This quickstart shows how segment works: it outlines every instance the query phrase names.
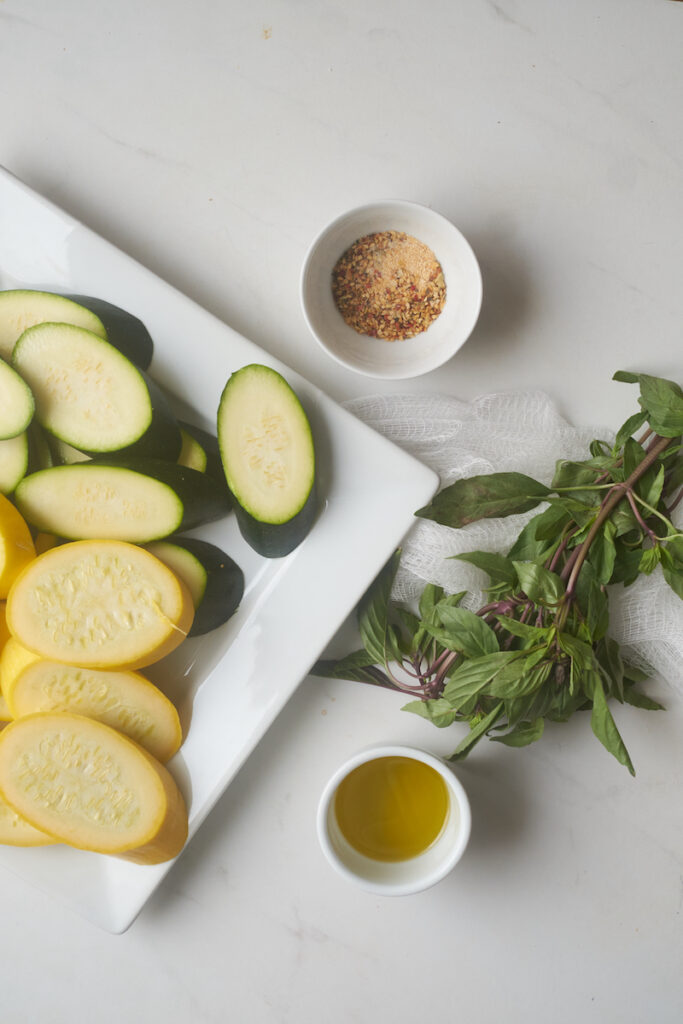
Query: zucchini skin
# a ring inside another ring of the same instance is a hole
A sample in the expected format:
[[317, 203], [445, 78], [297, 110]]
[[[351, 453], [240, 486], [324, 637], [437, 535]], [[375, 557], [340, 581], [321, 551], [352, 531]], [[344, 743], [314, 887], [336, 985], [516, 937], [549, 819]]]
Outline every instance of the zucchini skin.
[[[145, 372], [137, 368], [143, 378], [149, 393], [152, 409], [152, 417], [149, 427], [141, 437], [132, 444], [106, 455], [112, 455], [138, 458], [143, 457], [159, 458], [175, 463], [182, 447], [182, 437], [180, 428], [168, 400], [162, 390]], [[104, 453], [85, 451], [83, 452], [94, 457]]]
[[234, 613], [241, 602], [244, 592], [245, 580], [243, 572], [237, 563], [220, 548], [206, 541], [195, 538], [173, 536], [168, 542], [187, 549], [205, 568], [207, 575], [206, 588], [201, 601], [195, 611], [195, 617], [188, 636], [199, 636], [209, 632], [224, 624]]
[[257, 520], [244, 509], [233, 496], [233, 504], [240, 533], [246, 542], [259, 554], [268, 558], [279, 558], [285, 556], [298, 547], [310, 531], [317, 515], [317, 504], [315, 482], [302, 509], [289, 521], [279, 524], [271, 524]]
[[75, 294], [69, 294], [64, 296], [91, 311], [100, 319], [107, 333], [107, 340], [142, 370], [146, 370], [152, 361], [154, 346], [152, 338], [144, 324], [140, 319], [118, 306], [99, 298]]
[[90, 462], [79, 464], [86, 473], [89, 466], [109, 466], [127, 469], [153, 478], [165, 484], [175, 491], [183, 506], [183, 517], [177, 529], [183, 531], [222, 518], [232, 509], [229, 497], [219, 485], [205, 474], [163, 459], [149, 458], [134, 458], [118, 454], [93, 458]]

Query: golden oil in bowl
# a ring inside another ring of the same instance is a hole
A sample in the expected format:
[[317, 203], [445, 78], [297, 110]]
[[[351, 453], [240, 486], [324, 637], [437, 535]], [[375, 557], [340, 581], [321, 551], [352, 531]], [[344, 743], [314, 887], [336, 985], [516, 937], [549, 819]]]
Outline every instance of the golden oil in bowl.
[[350, 846], [363, 855], [377, 861], [396, 862], [418, 857], [432, 846], [441, 834], [448, 820], [450, 801], [448, 788], [441, 774], [425, 762], [406, 756], [391, 755], [372, 759], [360, 764], [342, 779], [337, 788], [334, 800], [334, 811], [340, 831]]

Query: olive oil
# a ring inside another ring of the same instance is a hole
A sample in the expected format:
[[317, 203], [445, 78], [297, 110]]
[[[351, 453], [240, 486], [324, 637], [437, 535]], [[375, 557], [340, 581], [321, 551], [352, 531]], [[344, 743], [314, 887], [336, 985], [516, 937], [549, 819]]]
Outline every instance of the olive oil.
[[449, 808], [449, 793], [446, 783], [435, 769], [420, 760], [403, 756], [385, 756], [363, 763], [351, 771], [342, 781], [336, 791], [334, 807], [337, 821], [342, 834], [350, 845], [361, 854], [378, 861], [393, 862], [414, 858], [428, 849], [440, 834], [447, 820]]

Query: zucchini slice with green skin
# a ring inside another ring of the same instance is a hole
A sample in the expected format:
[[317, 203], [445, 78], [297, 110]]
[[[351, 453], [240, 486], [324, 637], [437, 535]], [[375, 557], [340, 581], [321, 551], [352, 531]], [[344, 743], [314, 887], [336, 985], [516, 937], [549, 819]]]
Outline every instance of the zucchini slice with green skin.
[[154, 347], [152, 338], [143, 322], [137, 317], [126, 310], [100, 298], [74, 294], [66, 297], [97, 315], [104, 326], [108, 341], [141, 369], [146, 370], [152, 361]]
[[230, 505], [225, 493], [215, 483], [199, 472], [163, 460], [147, 459], [122, 461], [100, 458], [76, 464], [53, 467], [24, 477], [15, 491], [15, 501], [23, 516], [39, 530], [68, 539], [113, 539], [144, 543], [221, 518], [229, 511]]
[[0, 493], [7, 495], [12, 494], [27, 472], [29, 461], [29, 448], [27, 432], [13, 438], [0, 441]]
[[180, 419], [179, 424], [182, 430], [201, 446], [206, 456], [205, 472], [226, 487], [225, 478], [218, 440], [216, 436], [203, 429]]
[[37, 421], [52, 435], [85, 453], [125, 452], [175, 459], [179, 453], [181, 442], [179, 427], [163, 394], [134, 364], [112, 345], [92, 332], [72, 325], [57, 323], [41, 323], [26, 330], [14, 346], [12, 365], [27, 382], [35, 396]]
[[26, 329], [42, 322], [55, 322], [71, 324], [84, 328], [106, 339], [107, 335], [104, 325], [98, 316], [90, 310], [66, 297], [52, 293], [38, 290], [17, 289], [0, 291], [0, 356], [7, 360], [11, 358], [14, 345]]
[[31, 389], [18, 372], [6, 362], [0, 358], [0, 440], [5, 440], [19, 435], [27, 429], [33, 417], [35, 410], [35, 402]]
[[169, 541], [158, 541], [146, 546], [148, 550], [168, 566], [187, 586], [192, 596], [195, 609], [195, 616], [189, 636], [203, 635], [222, 625], [234, 614], [243, 596], [245, 582], [243, 572], [234, 560], [217, 546], [196, 538], [175, 537]]
[[259, 364], [250, 364], [232, 374], [223, 391], [218, 411], [218, 441], [227, 484], [234, 499], [238, 525], [245, 540], [259, 553], [267, 557], [281, 557], [293, 550], [304, 538], [312, 526], [316, 513], [314, 490], [315, 474], [315, 452], [310, 424], [295, 392], [277, 371]]
[[196, 470], [203, 473], [206, 471], [207, 461], [207, 457], [206, 452], [202, 445], [181, 426], [180, 428], [181, 432], [182, 444], [180, 453], [177, 460], [179, 464]]

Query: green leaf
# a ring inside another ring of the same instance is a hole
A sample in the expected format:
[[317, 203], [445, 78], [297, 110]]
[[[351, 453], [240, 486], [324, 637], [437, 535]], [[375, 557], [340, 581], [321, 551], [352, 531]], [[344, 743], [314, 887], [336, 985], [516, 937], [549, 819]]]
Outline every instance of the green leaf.
[[514, 561], [514, 565], [523, 591], [535, 604], [556, 605], [565, 593], [565, 586], [560, 576], [535, 563]]
[[615, 546], [615, 559], [614, 566], [610, 582], [611, 584], [622, 583], [627, 586], [634, 582], [638, 576], [639, 570], [638, 568], [641, 556], [641, 548], [629, 549], [625, 544], [620, 541], [616, 541]]
[[[665, 469], [664, 465], [655, 463], [649, 468], [637, 483], [635, 489], [637, 494], [650, 506], [656, 508], [661, 497], [665, 479]], [[648, 517], [647, 509], [643, 513], [645, 519]]]
[[540, 662], [549, 655], [545, 645], [542, 649], [528, 653], [518, 652], [516, 659], [500, 669], [489, 682], [486, 687], [486, 695], [508, 699], [526, 696], [536, 691], [543, 684], [548, 674], [544, 671], [534, 671]]
[[602, 492], [595, 486], [599, 476], [597, 468], [589, 465], [589, 460], [582, 462], [575, 462], [567, 460], [559, 460], [556, 464], [555, 473], [551, 485], [554, 491], [560, 492], [571, 488], [570, 497], [584, 504], [593, 505], [599, 504]]
[[645, 575], [650, 575], [661, 561], [661, 547], [656, 543], [653, 547], [644, 549], [643, 548], [638, 566], [639, 572]]
[[626, 441], [647, 422], [647, 414], [644, 410], [634, 414], [628, 418], [619, 430], [616, 436], [614, 448], [615, 452], [622, 448]]
[[592, 541], [587, 558], [595, 572], [596, 577], [599, 582], [605, 584], [609, 583], [612, 577], [616, 558], [616, 549], [615, 542], [616, 530], [614, 524], [608, 519]]
[[662, 567], [665, 580], [678, 597], [683, 599], [683, 573], [680, 568], [668, 568], [663, 565]]
[[622, 703], [625, 697], [624, 674], [624, 666], [621, 656], [620, 645], [612, 638], [606, 635], [596, 650], [599, 663], [609, 682], [609, 693]]
[[535, 507], [549, 492], [546, 486], [523, 474], [511, 472], [476, 476], [456, 481], [438, 493], [430, 504], [414, 513], [420, 517], [430, 519], [447, 526], [460, 527], [485, 518], [502, 517], [527, 511]]
[[402, 707], [402, 711], [408, 711], [417, 714], [426, 719], [438, 728], [442, 728], [450, 726], [454, 721], [456, 717], [456, 712], [452, 709], [447, 701], [442, 698], [438, 698], [425, 701], [419, 700], [412, 701]]
[[530, 722], [522, 721], [509, 732], [499, 736], [492, 737], [493, 741], [502, 743], [508, 746], [515, 747], [524, 747], [539, 739], [542, 735], [544, 730], [544, 722], [543, 718], [538, 718]]
[[608, 706], [601, 679], [599, 674], [594, 671], [588, 674], [590, 692], [588, 696], [592, 699], [593, 703], [591, 714], [591, 727], [595, 735], [607, 750], [622, 764], [627, 767], [632, 776], [636, 774], [629, 755], [614, 721]]
[[517, 580], [512, 560], [496, 552], [474, 551], [469, 553], [459, 554], [451, 557], [471, 564], [487, 573], [493, 585], [503, 583], [511, 589], [516, 585]]
[[464, 661], [453, 673], [448, 680], [444, 689], [443, 695], [455, 710], [459, 710], [464, 702], [471, 697], [479, 695], [486, 687], [494, 676], [505, 666], [519, 656], [519, 652], [497, 652], [478, 658]]
[[576, 596], [579, 607], [585, 617], [587, 627], [592, 641], [596, 642], [604, 636], [609, 624], [609, 608], [607, 594], [596, 578], [595, 572], [589, 561], [585, 561], [579, 573], [576, 582]]
[[496, 615], [496, 618], [501, 624], [506, 631], [519, 638], [534, 644], [545, 642], [549, 635], [549, 629], [530, 625], [505, 615]]
[[481, 617], [466, 609], [458, 607], [442, 608], [439, 613], [442, 624], [450, 640], [449, 649], [460, 651], [470, 658], [476, 658], [482, 655], [491, 654], [499, 650], [499, 644], [494, 631]]
[[624, 449], [624, 478], [628, 478], [645, 458], [646, 453], [643, 447], [634, 438], [630, 438], [625, 442]]
[[653, 699], [631, 687], [627, 687], [624, 692], [624, 701], [632, 706], [648, 710], [665, 710], [663, 706]]
[[318, 660], [310, 670], [310, 674], [316, 676], [330, 678], [344, 679], [354, 681], [377, 683], [377, 677], [367, 670], [376, 664], [375, 660], [364, 648], [339, 659]]
[[646, 374], [618, 371], [614, 375], [613, 380], [640, 384], [640, 399], [642, 407], [647, 413], [650, 427], [657, 433], [666, 437], [675, 437], [683, 433], [683, 391], [675, 382]]
[[358, 610], [358, 622], [362, 641], [366, 650], [371, 656], [376, 664], [385, 664], [391, 658], [401, 661], [401, 653], [396, 644], [394, 634], [389, 628], [389, 603], [392, 586], [401, 553], [396, 551], [361, 600]]
[[437, 585], [431, 583], [427, 583], [422, 592], [419, 602], [419, 614], [423, 620], [431, 621], [431, 613], [443, 596], [444, 592], [443, 588]]
[[550, 504], [546, 509], [534, 516], [521, 531], [508, 553], [508, 558], [523, 561], [544, 561], [556, 547], [563, 529], [569, 524], [570, 520], [563, 509]]
[[500, 702], [483, 718], [475, 725], [470, 730], [470, 731], [460, 743], [453, 753], [447, 760], [455, 762], [459, 761], [465, 758], [469, 752], [476, 744], [489, 730], [492, 727], [503, 712], [503, 703]]

